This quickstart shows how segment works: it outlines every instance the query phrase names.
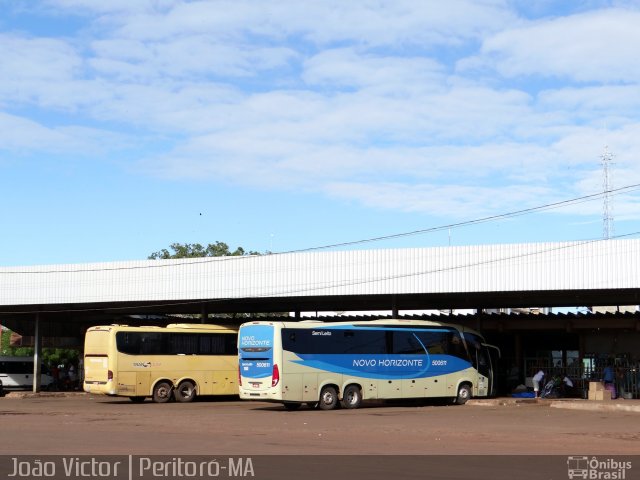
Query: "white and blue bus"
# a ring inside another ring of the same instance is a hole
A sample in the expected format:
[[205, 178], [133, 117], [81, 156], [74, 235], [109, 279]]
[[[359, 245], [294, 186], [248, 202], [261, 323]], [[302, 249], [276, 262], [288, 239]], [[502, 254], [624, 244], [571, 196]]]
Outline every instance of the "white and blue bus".
[[358, 408], [365, 399], [451, 398], [458, 404], [464, 404], [470, 397], [484, 397], [493, 394], [492, 346], [486, 344], [481, 334], [461, 326], [431, 321], [403, 320], [377, 320], [364, 322], [280, 322], [258, 321], [245, 323], [240, 327], [238, 339], [240, 399], [282, 402], [287, 409], [294, 410], [304, 403], [325, 410], [335, 409], [340, 403], [345, 408]]

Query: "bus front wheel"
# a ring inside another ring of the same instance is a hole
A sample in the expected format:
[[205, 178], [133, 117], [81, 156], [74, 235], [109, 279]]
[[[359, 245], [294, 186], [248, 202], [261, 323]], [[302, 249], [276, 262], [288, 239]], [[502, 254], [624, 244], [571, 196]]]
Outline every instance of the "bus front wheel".
[[172, 396], [172, 385], [168, 382], [158, 382], [154, 388], [153, 393], [153, 401], [157, 403], [164, 403], [169, 402]]
[[349, 385], [344, 391], [343, 395], [342, 406], [347, 409], [355, 409], [360, 407], [362, 400], [362, 395], [360, 387], [356, 385]]
[[194, 383], [190, 381], [184, 381], [180, 383], [175, 392], [175, 397], [177, 401], [182, 402], [191, 402], [195, 398], [196, 394], [196, 389]]
[[318, 406], [322, 410], [331, 410], [337, 407], [338, 401], [338, 396], [336, 388], [331, 386], [327, 386], [322, 389], [320, 394], [320, 398]]
[[464, 385], [460, 385], [457, 396], [455, 399], [455, 403], [459, 405], [462, 405], [466, 403], [471, 397], [471, 389], [469, 385], [467, 384], [462, 384]]

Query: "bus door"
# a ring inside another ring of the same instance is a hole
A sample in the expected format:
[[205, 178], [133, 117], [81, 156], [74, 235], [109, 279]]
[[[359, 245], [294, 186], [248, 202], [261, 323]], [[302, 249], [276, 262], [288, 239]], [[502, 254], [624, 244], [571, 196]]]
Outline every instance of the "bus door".
[[490, 350], [497, 349], [497, 348], [487, 344], [481, 343], [475, 343], [474, 353], [473, 351], [472, 354], [474, 365], [478, 375], [476, 396], [482, 397], [492, 395], [494, 391], [494, 379], [492, 357]]
[[476, 335], [465, 332], [464, 334], [467, 344], [472, 364], [476, 372], [477, 376], [474, 382], [473, 391], [473, 396], [487, 396], [491, 389], [492, 379], [491, 359], [488, 350]]
[[477, 379], [474, 383], [473, 396], [488, 396], [492, 390], [493, 381], [493, 377], [491, 359], [489, 352], [488, 345], [484, 343], [480, 337], [470, 332], [464, 332], [464, 336], [473, 366], [477, 373]]
[[495, 372], [497, 372], [498, 366], [498, 361], [501, 355], [499, 348], [493, 345], [483, 343], [482, 347], [489, 362], [489, 387], [487, 395], [490, 396], [494, 396], [496, 393], [496, 389]]

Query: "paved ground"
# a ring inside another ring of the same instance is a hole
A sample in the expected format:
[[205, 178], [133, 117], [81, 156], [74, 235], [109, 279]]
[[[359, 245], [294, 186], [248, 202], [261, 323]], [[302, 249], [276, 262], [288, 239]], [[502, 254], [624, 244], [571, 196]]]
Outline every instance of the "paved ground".
[[134, 404], [127, 400], [77, 394], [18, 399], [13, 395], [0, 399], [0, 426], [2, 438], [0, 454], [127, 455], [181, 455], [364, 454], [368, 455], [483, 454], [626, 455], [640, 453], [640, 412], [552, 408], [552, 402], [482, 401], [461, 406], [428, 405], [418, 406], [411, 405], [373, 406], [356, 410], [321, 411], [302, 409], [296, 412], [287, 412], [279, 405], [238, 401], [233, 399], [198, 401], [191, 404]]

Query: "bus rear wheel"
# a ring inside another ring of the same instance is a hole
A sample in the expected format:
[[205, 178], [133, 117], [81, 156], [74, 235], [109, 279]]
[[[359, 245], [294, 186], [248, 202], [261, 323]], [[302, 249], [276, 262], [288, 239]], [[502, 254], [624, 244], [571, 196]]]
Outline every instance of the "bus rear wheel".
[[320, 397], [318, 407], [322, 410], [330, 410], [335, 409], [338, 404], [338, 396], [336, 388], [331, 386], [326, 386], [321, 390]]
[[356, 385], [350, 385], [344, 390], [342, 404], [343, 408], [350, 409], [354, 409], [359, 408], [362, 402], [362, 395], [360, 387]]
[[153, 394], [152, 398], [155, 403], [166, 403], [170, 401], [173, 393], [172, 385], [169, 382], [164, 381], [157, 383], [153, 390]]
[[471, 389], [469, 385], [468, 384], [464, 384], [459, 387], [457, 398], [456, 396], [454, 403], [458, 405], [462, 405], [466, 403], [471, 397]]
[[179, 385], [175, 391], [175, 397], [178, 402], [189, 402], [193, 401], [196, 396], [196, 389], [194, 383], [190, 381], [182, 381]]

